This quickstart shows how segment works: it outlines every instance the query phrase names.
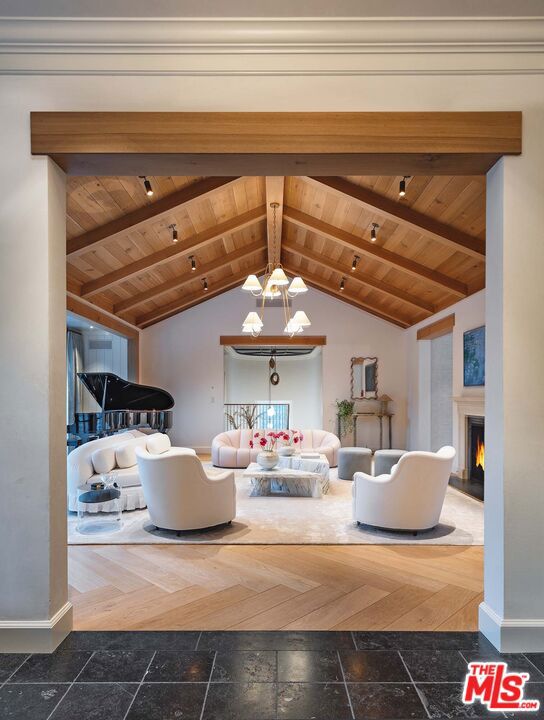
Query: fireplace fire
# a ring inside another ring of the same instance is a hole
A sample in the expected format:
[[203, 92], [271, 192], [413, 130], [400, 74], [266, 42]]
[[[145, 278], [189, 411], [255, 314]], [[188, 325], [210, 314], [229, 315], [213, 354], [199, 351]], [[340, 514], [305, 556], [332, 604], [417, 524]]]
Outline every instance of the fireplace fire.
[[466, 436], [467, 460], [466, 464], [467, 472], [467, 479], [471, 485], [475, 488], [475, 494], [483, 497], [485, 470], [485, 418], [478, 416], [469, 416], [467, 419], [467, 438]]

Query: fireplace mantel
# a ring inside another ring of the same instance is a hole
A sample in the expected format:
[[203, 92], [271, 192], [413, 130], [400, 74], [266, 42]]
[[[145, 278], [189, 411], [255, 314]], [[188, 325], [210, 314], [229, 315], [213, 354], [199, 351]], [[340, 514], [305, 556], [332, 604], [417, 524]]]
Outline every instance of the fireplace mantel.
[[455, 396], [452, 399], [456, 408], [458, 417], [456, 450], [457, 456], [457, 472], [464, 478], [467, 472], [466, 443], [466, 427], [467, 417], [471, 416], [480, 417], [485, 417], [485, 393], [469, 395]]

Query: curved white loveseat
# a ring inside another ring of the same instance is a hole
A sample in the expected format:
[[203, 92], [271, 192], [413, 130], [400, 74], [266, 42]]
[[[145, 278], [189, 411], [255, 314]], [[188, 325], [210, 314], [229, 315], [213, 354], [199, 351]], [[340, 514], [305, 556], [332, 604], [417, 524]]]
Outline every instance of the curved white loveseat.
[[[90, 484], [100, 480], [101, 473], [115, 473], [116, 481], [121, 490], [121, 510], [131, 510], [145, 508], [146, 504], [141, 484], [135, 451], [137, 447], [144, 448], [153, 453], [162, 453], [170, 448], [170, 440], [167, 435], [159, 433], [147, 434], [136, 430], [132, 430], [105, 437], [83, 444], [72, 451], [67, 458], [67, 473], [68, 507], [69, 511], [77, 511], [77, 498], [81, 491], [90, 488]], [[96, 512], [106, 510], [105, 504], [96, 504]]]
[[[246, 429], [225, 431], [216, 436], [212, 442], [211, 452], [213, 465], [218, 467], [233, 468], [246, 468], [250, 463], [255, 461], [260, 448], [251, 449], [249, 444], [256, 430]], [[301, 445], [302, 450], [313, 450], [326, 456], [331, 467], [337, 467], [337, 458], [340, 441], [333, 433], [324, 430], [310, 429], [301, 431], [304, 438]]]

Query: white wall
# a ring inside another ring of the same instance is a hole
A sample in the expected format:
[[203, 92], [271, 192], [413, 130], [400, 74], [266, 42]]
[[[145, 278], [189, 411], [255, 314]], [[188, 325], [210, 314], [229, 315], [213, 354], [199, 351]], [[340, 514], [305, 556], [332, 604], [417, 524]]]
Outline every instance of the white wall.
[[[455, 313], [455, 324], [452, 335], [453, 361], [452, 396], [474, 396], [481, 397], [484, 393], [483, 388], [463, 387], [463, 333], [467, 330], [484, 325], [486, 313], [485, 290], [482, 290], [405, 331], [406, 332], [408, 405], [408, 448], [413, 449], [431, 449], [431, 366], [430, 362], [431, 352], [431, 340], [417, 340], [417, 330], [451, 313]], [[458, 448], [458, 431], [455, 408], [452, 402], [453, 446]]]
[[[141, 336], [141, 382], [163, 387], [175, 397], [174, 422], [171, 435], [174, 442], [201, 448], [209, 448], [212, 437], [223, 429], [222, 405], [224, 396], [223, 352], [218, 340], [221, 334], [240, 334], [242, 321], [254, 302], [238, 288], [144, 330]], [[352, 356], [378, 356], [378, 390], [393, 398], [392, 408], [395, 413], [393, 428], [393, 444], [404, 448], [406, 433], [406, 372], [403, 330], [311, 288], [302, 299], [295, 301], [294, 306], [305, 309], [312, 322], [310, 334], [327, 335], [327, 344], [323, 349], [322, 363], [323, 367], [322, 409], [324, 428], [336, 432], [336, 417], [335, 400], [348, 398], [350, 393], [350, 360]], [[265, 333], [282, 335], [283, 311], [277, 307], [265, 310]], [[368, 438], [362, 426], [360, 437], [361, 444]]]
[[276, 370], [280, 377], [280, 383], [274, 387], [268, 380], [272, 371], [269, 367], [269, 358], [241, 356], [229, 348], [224, 351], [225, 402], [230, 403], [275, 402], [284, 402], [290, 404], [290, 427], [297, 429], [322, 427], [322, 348], [315, 348], [310, 355], [287, 357], [278, 357], [276, 361]]

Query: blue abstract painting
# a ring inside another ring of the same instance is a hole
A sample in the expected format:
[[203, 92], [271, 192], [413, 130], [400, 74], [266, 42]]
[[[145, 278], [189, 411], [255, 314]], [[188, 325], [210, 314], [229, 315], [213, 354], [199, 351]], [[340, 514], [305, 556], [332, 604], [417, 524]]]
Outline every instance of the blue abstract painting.
[[464, 337], [463, 349], [464, 355], [464, 387], [485, 386], [485, 325], [465, 332]]

